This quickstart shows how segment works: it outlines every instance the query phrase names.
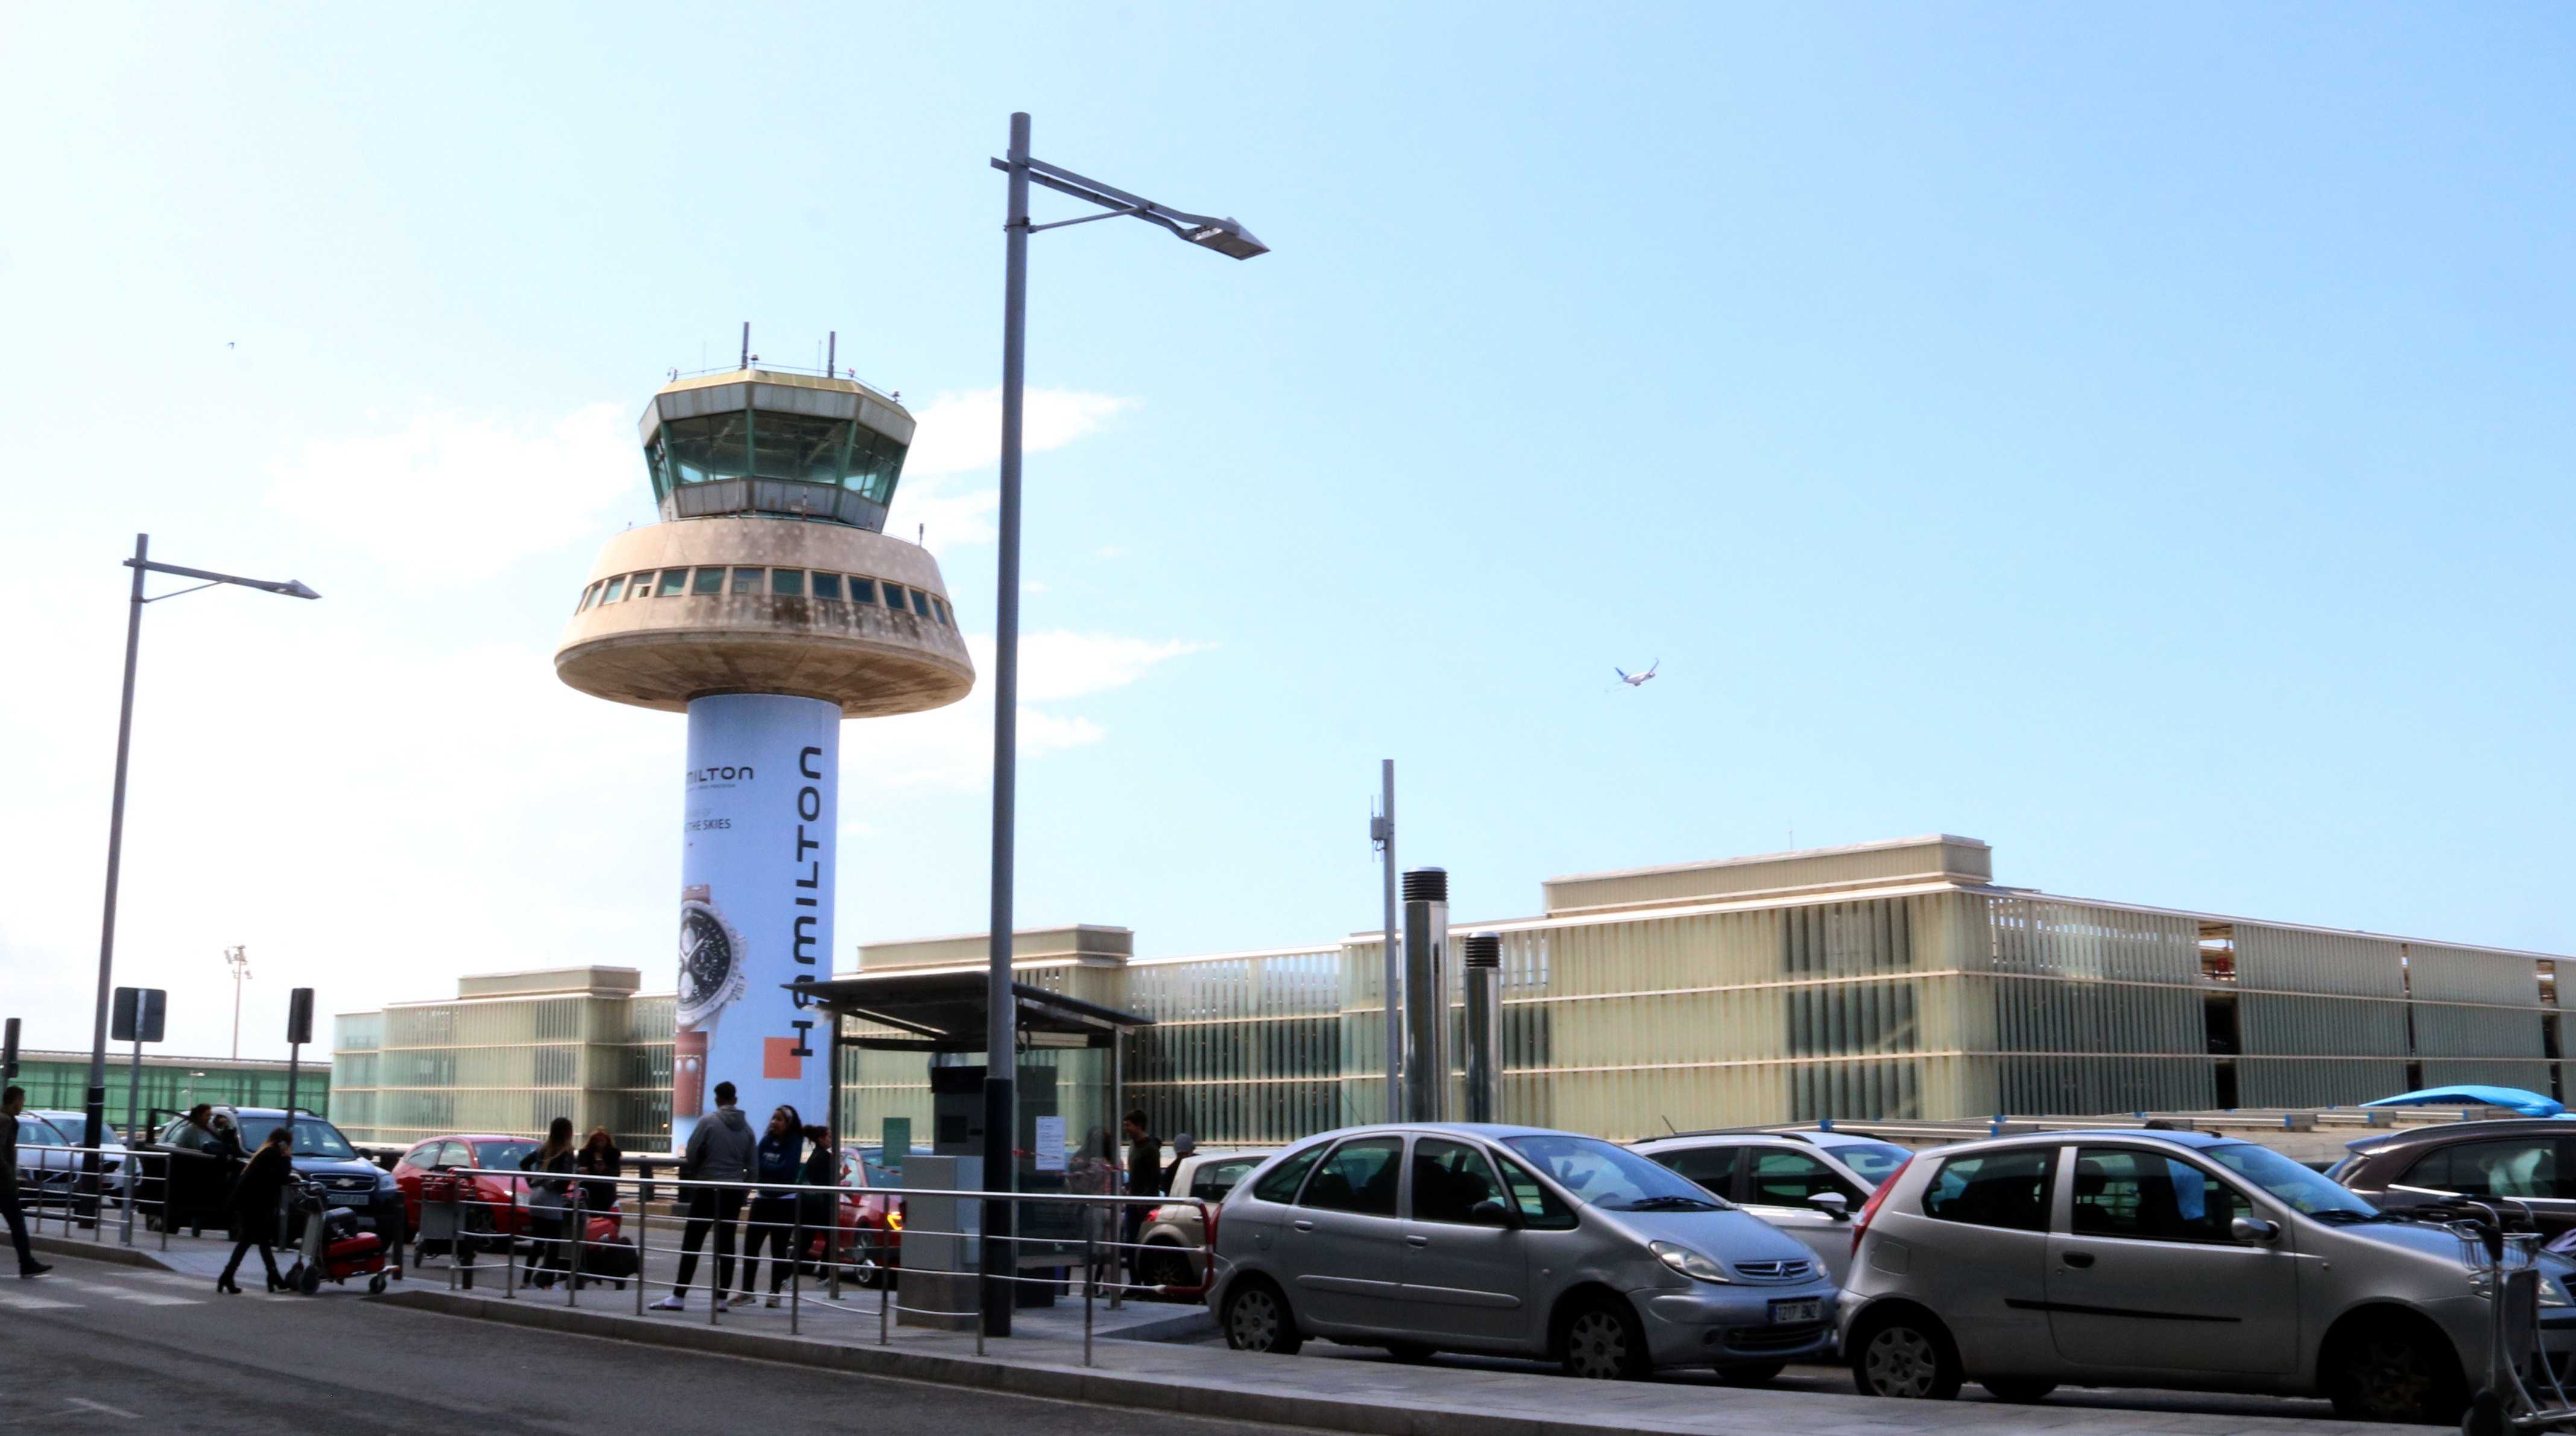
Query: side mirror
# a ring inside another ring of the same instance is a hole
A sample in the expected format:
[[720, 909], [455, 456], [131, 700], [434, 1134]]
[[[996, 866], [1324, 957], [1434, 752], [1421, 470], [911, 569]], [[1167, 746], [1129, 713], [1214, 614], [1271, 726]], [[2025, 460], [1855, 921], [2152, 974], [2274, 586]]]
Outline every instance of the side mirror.
[[2233, 1239], [2243, 1242], [2269, 1243], [2277, 1239], [2280, 1230], [2277, 1224], [2265, 1219], [2239, 1216], [2231, 1221], [2230, 1234]]
[[1511, 1225], [1509, 1210], [1499, 1199], [1487, 1198], [1476, 1203], [1469, 1209], [1468, 1216], [1475, 1224], [1503, 1227]]
[[1824, 1212], [1835, 1221], [1848, 1221], [1851, 1215], [1849, 1200], [1842, 1192], [1828, 1191], [1812, 1195], [1808, 1200], [1808, 1204]]

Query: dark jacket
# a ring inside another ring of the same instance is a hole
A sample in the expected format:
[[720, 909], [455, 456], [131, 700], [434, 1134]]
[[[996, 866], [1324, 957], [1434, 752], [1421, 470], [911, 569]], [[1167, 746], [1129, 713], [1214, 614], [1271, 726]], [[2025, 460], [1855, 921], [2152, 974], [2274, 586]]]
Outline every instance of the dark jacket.
[[15, 1200], [18, 1184], [17, 1152], [19, 1117], [0, 1112], [0, 1200]]
[[681, 1178], [715, 1182], [747, 1182], [757, 1142], [743, 1113], [737, 1107], [720, 1107], [699, 1120], [690, 1133], [678, 1174]]
[[292, 1163], [286, 1148], [264, 1148], [254, 1155], [233, 1184], [229, 1206], [249, 1223], [243, 1230], [266, 1236], [278, 1210], [280, 1195], [292, 1175]]
[[[540, 1165], [538, 1161], [542, 1147], [523, 1156], [519, 1164], [519, 1170], [557, 1174], [572, 1174], [576, 1169], [575, 1152], [568, 1148]], [[558, 1178], [537, 1177], [529, 1183], [532, 1192], [557, 1197], [567, 1197], [571, 1182]]]
[[1165, 1195], [1163, 1187], [1162, 1145], [1158, 1139], [1149, 1135], [1130, 1143], [1127, 1166], [1128, 1177], [1127, 1194], [1132, 1196]]
[[[595, 1152], [586, 1147], [576, 1154], [576, 1170], [584, 1176], [612, 1179], [622, 1175], [622, 1152], [612, 1144], [604, 1150]], [[584, 1204], [587, 1210], [597, 1211], [616, 1206], [618, 1202], [618, 1188], [613, 1180], [584, 1182]]]
[[839, 1194], [835, 1189], [840, 1184], [839, 1163], [837, 1149], [817, 1143], [804, 1164], [802, 1182], [807, 1189], [802, 1195], [802, 1220], [808, 1228], [826, 1229], [836, 1225]]
[[801, 1178], [803, 1137], [801, 1131], [791, 1129], [785, 1133], [765, 1134], [758, 1143], [756, 1161], [756, 1180], [760, 1183], [762, 1196], [790, 1196]]

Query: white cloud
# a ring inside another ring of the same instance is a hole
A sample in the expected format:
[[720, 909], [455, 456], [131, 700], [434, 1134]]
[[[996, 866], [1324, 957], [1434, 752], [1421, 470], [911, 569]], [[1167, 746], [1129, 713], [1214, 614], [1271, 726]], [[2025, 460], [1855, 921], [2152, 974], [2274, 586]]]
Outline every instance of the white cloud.
[[1125, 686], [1162, 661], [1207, 649], [1214, 645], [1186, 640], [1155, 641], [1110, 634], [1051, 631], [1022, 638], [1020, 684], [1023, 697], [1034, 702], [1063, 699]]
[[300, 456], [270, 464], [269, 506], [391, 563], [406, 582], [418, 586], [488, 578], [516, 559], [552, 550], [593, 533], [609, 508], [646, 490], [631, 414], [603, 402], [532, 423], [423, 407], [393, 429], [306, 440]]
[[[992, 542], [999, 497], [994, 473], [999, 459], [1000, 391], [995, 389], [940, 394], [916, 414], [919, 426], [908, 454], [887, 531], [904, 536], [926, 531], [928, 546], [937, 552], [954, 545]], [[1061, 448], [1097, 430], [1138, 403], [1132, 399], [1073, 390], [1040, 388], [1027, 391], [1023, 427], [1023, 452], [1034, 453]]]
[[[941, 475], [998, 466], [1000, 448], [1000, 389], [942, 393], [915, 415], [919, 426], [905, 460], [905, 477]], [[1060, 448], [1102, 428], [1110, 419], [1136, 405], [1133, 399], [1065, 389], [1036, 388], [1025, 391], [1022, 444], [1024, 452], [1042, 452]]]
[[[1018, 717], [1019, 750], [1023, 760], [1103, 741], [1107, 731], [1093, 721], [1032, 706], [1127, 686], [1161, 662], [1213, 646], [1184, 640], [1157, 641], [1061, 630], [1024, 634], [1021, 645], [1021, 704]], [[858, 771], [861, 751], [877, 781], [888, 787], [981, 790], [989, 783], [992, 753], [991, 636], [970, 635], [968, 642], [980, 678], [974, 694], [961, 703], [930, 712], [866, 721], [844, 731], [848, 770]]]

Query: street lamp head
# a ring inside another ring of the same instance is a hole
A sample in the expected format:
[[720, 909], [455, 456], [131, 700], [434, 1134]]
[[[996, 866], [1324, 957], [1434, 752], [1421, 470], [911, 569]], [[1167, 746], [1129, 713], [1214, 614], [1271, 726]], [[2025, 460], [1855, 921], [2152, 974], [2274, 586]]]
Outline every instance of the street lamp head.
[[1270, 252], [1268, 247], [1255, 238], [1238, 221], [1228, 218], [1180, 231], [1181, 238], [1239, 260], [1246, 260]]
[[305, 599], [318, 599], [321, 595], [298, 580], [291, 580], [282, 584], [266, 585], [273, 593]]

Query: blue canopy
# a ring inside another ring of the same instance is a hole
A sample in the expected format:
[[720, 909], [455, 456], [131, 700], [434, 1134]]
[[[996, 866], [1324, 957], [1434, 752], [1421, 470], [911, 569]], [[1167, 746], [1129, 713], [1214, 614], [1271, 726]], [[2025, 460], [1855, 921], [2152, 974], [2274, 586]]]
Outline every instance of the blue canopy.
[[2420, 1106], [2466, 1106], [2483, 1105], [2510, 1109], [2529, 1117], [2556, 1117], [2567, 1110], [2562, 1102], [2527, 1090], [2496, 1086], [2462, 1084], [2415, 1091], [2362, 1104], [2366, 1107]]

